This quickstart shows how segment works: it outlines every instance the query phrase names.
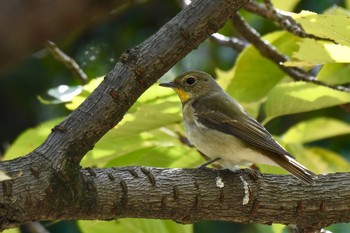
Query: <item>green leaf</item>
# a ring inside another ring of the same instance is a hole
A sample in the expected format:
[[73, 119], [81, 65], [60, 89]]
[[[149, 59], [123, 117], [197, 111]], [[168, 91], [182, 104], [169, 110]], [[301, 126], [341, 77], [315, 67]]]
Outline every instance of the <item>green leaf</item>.
[[307, 152], [317, 166], [318, 171], [323, 172], [331, 173], [334, 172], [349, 172], [350, 168], [350, 163], [340, 155], [332, 151], [319, 147], [310, 147], [312, 148], [307, 148]]
[[306, 143], [324, 139], [332, 137], [350, 133], [350, 125], [342, 121], [335, 119], [323, 117], [319, 117], [311, 120], [303, 121], [295, 125], [288, 130], [282, 137], [283, 142], [288, 144], [293, 143]]
[[181, 110], [179, 101], [175, 102], [171, 101], [165, 101], [161, 103], [145, 104], [140, 105], [138, 109], [134, 113], [129, 113], [125, 116], [123, 120], [116, 128], [116, 130], [120, 131], [120, 134], [127, 135], [136, 134], [140, 132], [151, 130], [167, 125], [181, 122]]
[[331, 85], [338, 85], [350, 83], [350, 64], [344, 64], [336, 63], [334, 64], [327, 64], [323, 65], [320, 71], [317, 76], [319, 80]]
[[262, 224], [253, 224], [250, 226], [254, 229], [250, 229], [250, 231], [244, 231], [242, 232], [252, 233], [250, 232], [266, 233], [281, 233], [279, 232], [274, 230], [273, 227], [271, 227], [276, 224], [272, 224], [271, 226]]
[[[248, 102], [254, 102], [264, 98], [269, 91], [281, 80], [286, 77], [285, 73], [280, 70], [277, 65], [276, 65], [268, 59], [261, 56], [260, 53], [252, 46], [247, 47], [249, 48], [244, 49], [237, 59], [235, 67], [232, 75], [233, 75], [231, 83], [227, 86], [227, 92], [239, 102], [241, 103]], [[286, 32], [275, 32], [263, 37], [275, 46], [276, 46], [279, 51], [285, 54], [289, 55], [298, 48], [296, 43], [300, 39]]]
[[44, 142], [44, 141], [50, 133], [52, 128], [56, 125], [57, 125], [64, 119], [60, 118], [58, 118], [46, 122], [41, 124], [36, 127], [27, 130], [20, 134], [20, 135], [15, 141], [9, 148], [6, 152], [4, 156], [5, 159], [8, 160], [16, 158], [26, 154], [32, 151]]
[[322, 38], [327, 38], [332, 40], [339, 44], [343, 45], [350, 46], [350, 32], [349, 28], [350, 22], [350, 18], [346, 15], [341, 14], [337, 15], [333, 14], [318, 14], [311, 12], [306, 11], [302, 11], [301, 13], [293, 15], [293, 17], [297, 23], [301, 24], [301, 25], [306, 32]]
[[174, 146], [170, 147], [150, 146], [131, 151], [131, 152], [118, 157], [114, 156], [114, 159], [110, 161], [106, 165], [106, 167], [135, 165], [135, 164], [143, 166], [168, 167], [194, 167], [199, 165], [202, 161], [196, 152], [192, 149], [184, 147], [176, 147]]
[[82, 90], [80, 90], [80, 94], [75, 96], [70, 102], [66, 104], [66, 108], [70, 109], [68, 110], [73, 110], [77, 108], [88, 96], [92, 93], [103, 80], [103, 78], [101, 77], [99, 78], [93, 79], [87, 84], [83, 86]]
[[277, 233], [288, 232], [290, 232], [286, 230], [286, 226], [282, 224], [272, 224], [273, 233]]
[[283, 83], [276, 86], [268, 95], [267, 100], [265, 105], [265, 109], [266, 119], [264, 120], [264, 124], [275, 117], [285, 115], [304, 112], [325, 108], [342, 104], [350, 102], [350, 94], [348, 93], [337, 91], [326, 87], [304, 82], [291, 82], [289, 83]]
[[[82, 162], [82, 166], [96, 166], [103, 167], [135, 165], [166, 167], [193, 167], [197, 166], [203, 162], [203, 160], [195, 149], [182, 144], [179, 139], [175, 129], [180, 126], [170, 125], [165, 128], [162, 127], [154, 130], [128, 135], [116, 129], [113, 129], [100, 140], [96, 145], [93, 150], [88, 153], [84, 158]], [[129, 129], [123, 128], [127, 131]]]
[[321, 173], [344, 172], [348, 172], [350, 169], [350, 163], [340, 155], [332, 151], [319, 147], [305, 147], [301, 144], [289, 144], [287, 147], [288, 151], [293, 155], [296, 156], [297, 160], [312, 171], [319, 174]]
[[298, 42], [299, 47], [298, 51], [293, 53], [293, 60], [289, 61], [283, 63], [283, 65], [288, 66], [312, 66], [320, 64], [331, 63], [350, 63], [350, 47], [344, 45], [338, 44], [334, 44], [329, 42], [321, 41], [317, 41], [313, 39], [306, 38]]
[[[231, 68], [233, 69], [227, 71], [223, 71], [218, 69], [216, 71], [217, 76], [217, 80], [216, 80], [221, 87], [225, 90], [226, 90], [231, 82], [231, 81], [234, 76], [234, 71], [235, 67]], [[256, 118], [258, 116], [262, 100], [254, 102], [248, 102], [240, 103], [249, 114]], [[233, 94], [231, 93], [227, 92], [231, 95]]]
[[276, 0], [272, 0], [273, 6], [278, 9], [286, 11], [293, 11], [298, 4], [301, 0], [292, 0], [284, 1]]
[[19, 228], [14, 228], [10, 229], [7, 229], [1, 232], [4, 233], [20, 233], [21, 232]]
[[225, 90], [227, 90], [234, 77], [235, 73], [235, 66], [232, 67], [232, 68], [226, 71], [224, 70], [216, 69], [215, 72], [217, 77], [216, 80], [219, 85]]
[[81, 93], [82, 89], [83, 89], [82, 86], [74, 86], [60, 85], [54, 88], [50, 88], [48, 91], [48, 95], [49, 95], [52, 97], [62, 101], [62, 102], [66, 102], [71, 100], [75, 96]]
[[322, 38], [327, 38], [336, 43], [325, 41], [321, 41], [307, 38], [303, 39], [298, 43], [299, 47], [298, 51], [293, 54], [293, 60], [283, 63], [287, 66], [303, 66], [305, 67], [319, 64], [336, 63], [346, 63], [350, 62], [350, 56], [348, 55], [350, 52], [350, 37], [349, 26], [350, 20], [349, 15], [350, 11], [340, 8], [332, 8], [326, 11], [326, 14], [317, 14], [312, 12], [304, 11], [298, 14], [293, 14], [293, 18], [299, 23], [300, 23], [306, 32]]
[[169, 233], [179, 233], [177, 232], [185, 233], [189, 233], [193, 232], [193, 226], [188, 224], [186, 225], [182, 224], [178, 224], [172, 221], [168, 220], [163, 220], [141, 219], [119, 219], [121, 220], [107, 222], [101, 221], [78, 221], [78, 224], [83, 233], [91, 233], [102, 232], [106, 233], [111, 232], [117, 232], [140, 233], [152, 233], [156, 232]]
[[181, 104], [175, 93], [171, 90], [154, 85], [142, 95], [117, 126], [111, 130], [95, 145], [94, 149], [87, 154], [82, 161], [82, 166], [97, 166], [102, 167], [136, 165], [166, 167], [191, 167], [198, 166], [203, 160], [195, 149], [182, 144], [176, 131], [184, 131], [178, 124], [182, 122], [181, 113]]
[[348, 9], [335, 5], [332, 6], [324, 11], [323, 13], [325, 14], [334, 15], [339, 15], [350, 16], [350, 11]]

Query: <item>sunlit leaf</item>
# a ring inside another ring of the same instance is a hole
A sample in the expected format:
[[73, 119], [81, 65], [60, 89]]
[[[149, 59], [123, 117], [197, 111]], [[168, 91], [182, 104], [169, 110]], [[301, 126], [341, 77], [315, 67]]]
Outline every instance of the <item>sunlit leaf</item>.
[[198, 166], [203, 160], [199, 155], [197, 151], [182, 144], [176, 131], [182, 131], [182, 127], [177, 124], [182, 123], [181, 112], [181, 104], [177, 96], [172, 90], [154, 85], [143, 94], [129, 111], [118, 125], [107, 133], [84, 158], [82, 162], [82, 166], [119, 166], [136, 165], [166, 167], [189, 167]]
[[303, 121], [297, 124], [292, 127], [284, 134], [282, 138], [283, 142], [287, 143], [306, 143], [332, 137], [350, 133], [350, 125], [342, 121], [335, 119], [323, 117], [312, 119], [311, 120]]
[[329, 173], [334, 172], [349, 172], [350, 170], [350, 163], [340, 155], [332, 151], [319, 147], [312, 147], [306, 149], [309, 156], [313, 158], [314, 163], [317, 164], [318, 170], [319, 171], [325, 173], [325, 172]]
[[81, 93], [82, 89], [82, 86], [75, 86], [59, 85], [58, 87], [49, 89], [48, 91], [48, 95], [62, 101], [62, 102], [66, 102], [69, 101], [77, 95]]
[[350, 64], [339, 63], [336, 63], [332, 64], [327, 64], [323, 65], [320, 71], [317, 76], [318, 79], [325, 82], [326, 83], [332, 85], [339, 84], [337, 85], [350, 83]]
[[273, 233], [277, 233], [288, 232], [290, 232], [286, 230], [286, 225], [280, 224], [272, 224]]
[[79, 95], [76, 96], [67, 103], [66, 106], [68, 109], [73, 110], [75, 109], [89, 96], [103, 80], [102, 76], [101, 78], [92, 79], [88, 84], [84, 85]]
[[282, 63], [286, 66], [311, 66], [320, 64], [333, 63], [350, 63], [350, 46], [343, 45], [339, 44], [334, 44], [330, 42], [321, 41], [317, 41], [313, 39], [306, 38], [298, 42], [299, 50], [293, 53], [292, 60]]
[[193, 228], [190, 224], [185, 225], [183, 224], [179, 224], [169, 220], [163, 220], [141, 219], [121, 219], [119, 220], [106, 222], [102, 221], [78, 221], [79, 228], [81, 229], [83, 233], [91, 233], [102, 232], [106, 233], [113, 232], [143, 233], [153, 233], [157, 232], [168, 233], [179, 233], [177, 232], [186, 233], [191, 233]]
[[4, 233], [20, 233], [21, 232], [19, 228], [14, 228], [10, 229], [7, 229], [1, 232]]
[[218, 69], [216, 69], [216, 74], [217, 78], [216, 80], [219, 85], [225, 90], [227, 90], [227, 89], [232, 81], [232, 80], [234, 77], [235, 72], [235, 68], [233, 66], [232, 68], [226, 71]]
[[59, 119], [54, 119], [41, 124], [33, 128], [27, 130], [22, 133], [9, 148], [6, 152], [4, 156], [4, 159], [9, 160], [26, 154], [32, 151], [44, 142], [44, 141], [50, 133], [52, 128], [64, 119], [60, 118], [57, 118]]
[[294, 9], [301, 0], [292, 0], [284, 1], [276, 0], [272, 0], [273, 6], [278, 9], [286, 11], [293, 11]]
[[293, 53], [292, 61], [285, 62], [284, 65], [289, 66], [305, 66], [305, 67], [319, 64], [336, 63], [346, 63], [350, 62], [350, 56], [348, 55], [350, 52], [350, 24], [349, 11], [345, 9], [335, 8], [331, 8], [324, 14], [317, 14], [312, 12], [304, 11], [298, 14], [293, 14], [293, 18], [304, 27], [303, 28], [306, 32], [322, 38], [327, 38], [332, 41], [324, 41], [311, 39], [307, 38], [303, 39], [298, 42], [299, 48], [297, 52]]
[[176, 132], [176, 127], [170, 125], [166, 128], [161, 127], [161, 128], [145, 132], [126, 135], [117, 130], [113, 130], [104, 136], [96, 145], [94, 149], [85, 156], [82, 162], [82, 165], [87, 166], [116, 166], [139, 165], [147, 166], [170, 167], [194, 167], [203, 163], [203, 159], [199, 155], [197, 151], [181, 143]]
[[333, 40], [339, 44], [350, 46], [350, 18], [345, 15], [323, 14], [318, 14], [311, 12], [303, 11], [299, 14], [292, 15], [297, 23], [301, 24], [301, 25], [306, 32], [314, 35], [319, 37], [326, 38]]
[[310, 111], [324, 108], [338, 105], [350, 102], [350, 94], [331, 89], [326, 87], [304, 82], [292, 82], [288, 83], [284, 83], [277, 85], [269, 94], [265, 106], [266, 119], [265, 119], [264, 123], [278, 116], [286, 115], [295, 113], [306, 112]]
[[[335, 15], [339, 15], [350, 16], [350, 11], [347, 9], [337, 5], [334, 5], [324, 11], [323, 13], [326, 14]], [[348, 0], [345, 0], [345, 2], [348, 2]]]
[[59, 85], [58, 87], [52, 88], [49, 89], [47, 94], [53, 98], [54, 99], [45, 99], [44, 97], [38, 96], [38, 100], [39, 99], [41, 103], [48, 104], [56, 104], [65, 103], [71, 101], [75, 96], [79, 95], [82, 91], [82, 86], [75, 86]]
[[181, 112], [180, 104], [179, 102], [165, 101], [167, 102], [148, 104], [142, 104], [136, 111], [131, 114], [127, 114], [124, 118], [120, 125], [116, 126], [116, 130], [119, 130], [123, 134], [135, 134], [144, 131], [155, 129], [169, 124], [178, 123], [182, 120], [180, 112]]
[[[261, 56], [259, 52], [253, 46], [249, 46], [240, 54], [236, 62], [231, 83], [227, 86], [227, 92], [239, 102], [243, 103], [248, 102], [254, 102], [264, 98], [269, 91], [282, 79], [286, 77], [285, 73], [278, 68], [278, 66], [266, 58]], [[274, 32], [264, 37], [264, 39], [276, 46], [279, 51], [285, 54], [289, 55], [298, 49], [296, 42], [300, 39], [286, 32]]]
[[[234, 66], [231, 70], [226, 71], [218, 70], [217, 68], [216, 72], [217, 76], [217, 80], [216, 80], [221, 87], [225, 90], [226, 90], [234, 77], [233, 75], [234, 73], [234, 68], [235, 70]], [[260, 101], [252, 102], [243, 102], [239, 103], [242, 104], [246, 111], [251, 115], [256, 118], [258, 116], [260, 108], [261, 103], [261, 99]], [[233, 95], [232, 93], [228, 92], [228, 94]], [[235, 91], [233, 90], [231, 89], [231, 91]]]
[[314, 172], [319, 174], [323, 173], [340, 172], [346, 172], [350, 171], [350, 163], [340, 155], [332, 151], [319, 147], [306, 147], [301, 144], [289, 144], [286, 148], [290, 153], [296, 157], [298, 161], [308, 168]]

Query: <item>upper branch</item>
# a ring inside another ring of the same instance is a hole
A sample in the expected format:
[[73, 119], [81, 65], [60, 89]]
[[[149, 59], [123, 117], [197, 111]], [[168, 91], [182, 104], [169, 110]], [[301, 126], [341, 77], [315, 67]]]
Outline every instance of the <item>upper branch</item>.
[[330, 85], [321, 81], [317, 80], [317, 78], [306, 72], [302, 69], [297, 67], [287, 67], [282, 64], [290, 59], [285, 55], [281, 54], [276, 48], [269, 43], [261, 39], [261, 35], [253, 28], [247, 23], [243, 19], [239, 14], [233, 14], [232, 21], [236, 29], [253, 45], [257, 48], [261, 55], [269, 59], [273, 62], [282, 70], [292, 78], [295, 80], [300, 81], [310, 82], [319, 85], [328, 87], [337, 90], [346, 92], [350, 92], [350, 89], [344, 86], [338, 85]]

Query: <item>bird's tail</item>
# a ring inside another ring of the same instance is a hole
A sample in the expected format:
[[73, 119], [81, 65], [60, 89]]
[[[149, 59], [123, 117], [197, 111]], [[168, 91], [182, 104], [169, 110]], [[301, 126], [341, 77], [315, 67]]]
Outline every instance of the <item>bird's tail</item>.
[[279, 159], [274, 160], [277, 164], [285, 169], [289, 172], [294, 176], [302, 181], [307, 184], [314, 184], [316, 179], [317, 179], [317, 175], [312, 172], [309, 170], [304, 166], [298, 162], [293, 158], [287, 155], [283, 155], [285, 156], [278, 156]]

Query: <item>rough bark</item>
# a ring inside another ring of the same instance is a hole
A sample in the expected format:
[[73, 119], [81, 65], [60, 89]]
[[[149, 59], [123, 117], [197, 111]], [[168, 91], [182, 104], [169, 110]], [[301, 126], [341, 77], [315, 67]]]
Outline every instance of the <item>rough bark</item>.
[[[0, 170], [13, 177], [18, 177], [8, 181], [3, 181], [0, 193], [0, 229], [12, 227], [31, 220], [50, 219], [51, 214], [72, 201], [77, 202], [81, 209], [89, 210], [95, 197], [93, 192], [83, 192], [85, 186], [83, 181], [86, 177], [80, 174], [79, 162], [83, 157], [105, 133], [119, 122], [125, 113], [142, 93], [178, 61], [213, 33], [220, 29], [236, 10], [249, 1], [245, 0], [228, 1], [224, 0], [215, 1], [207, 0], [195, 1], [183, 10], [156, 33], [143, 43], [127, 51], [123, 54], [113, 70], [107, 75], [101, 84], [82, 105], [73, 112], [61, 123], [53, 128], [51, 133], [43, 144], [27, 155], [12, 161], [5, 161], [0, 163]], [[48, 210], [45, 215], [40, 209]], [[67, 210], [62, 209], [62, 215]]]
[[[311, 232], [336, 222], [348, 222], [350, 218], [350, 173], [344, 173], [320, 175], [316, 184], [312, 186], [302, 184], [299, 180], [287, 175], [266, 175], [253, 174], [248, 170], [242, 170], [235, 174], [227, 170], [216, 171], [211, 169], [176, 169], [141, 167], [122, 167], [118, 168], [89, 168], [81, 169], [76, 180], [57, 176], [45, 184], [45, 190], [35, 190], [41, 186], [40, 176], [29, 179], [29, 184], [22, 184], [22, 188], [16, 190], [25, 196], [24, 206], [16, 206], [18, 195], [10, 191], [9, 182], [3, 184], [3, 189], [7, 191], [5, 196], [9, 204], [0, 208], [1, 213], [6, 214], [7, 218], [2, 218], [2, 227], [10, 227], [24, 221], [93, 219], [106, 220], [128, 217], [142, 218], [171, 219], [180, 223], [191, 223], [201, 220], [216, 220], [233, 221], [243, 223], [257, 223], [270, 224], [274, 223], [295, 224]], [[5, 222], [16, 217], [21, 222]]]

